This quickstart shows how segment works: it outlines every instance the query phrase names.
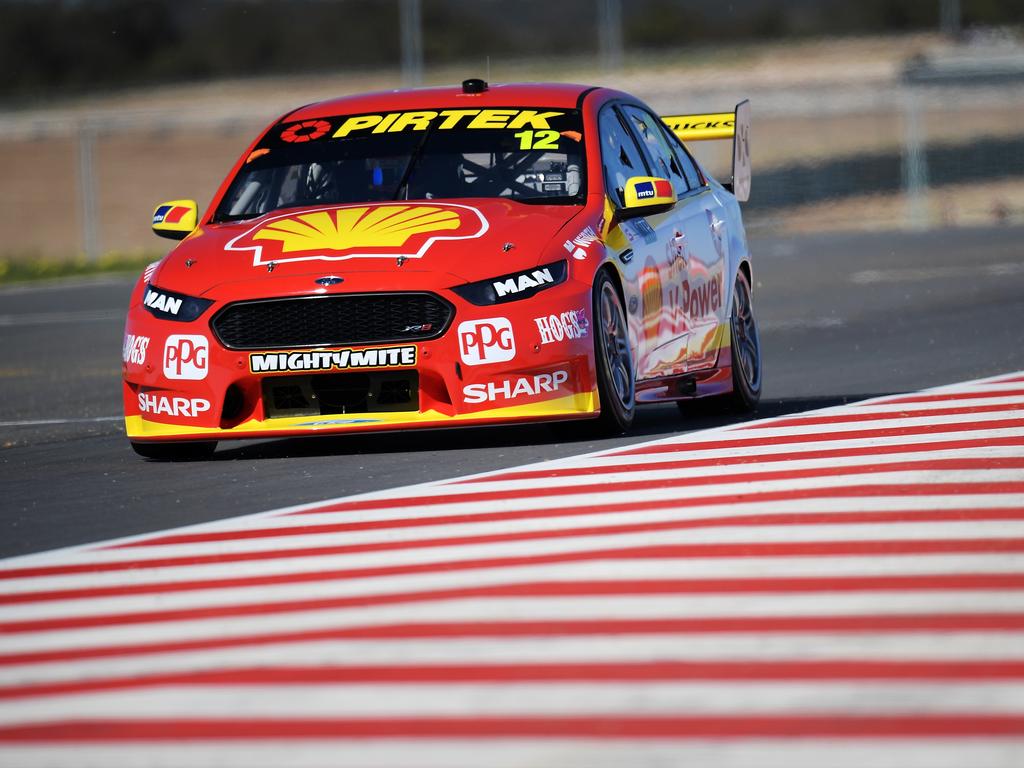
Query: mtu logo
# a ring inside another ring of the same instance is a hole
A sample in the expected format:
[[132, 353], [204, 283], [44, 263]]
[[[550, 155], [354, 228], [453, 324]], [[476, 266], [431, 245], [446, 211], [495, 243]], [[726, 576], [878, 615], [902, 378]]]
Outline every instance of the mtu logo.
[[663, 180], [639, 182], [635, 187], [635, 194], [638, 199], [644, 199], [656, 197], [671, 197], [673, 193], [670, 182]]
[[164, 205], [156, 209], [153, 216], [152, 223], [155, 224], [165, 223], [169, 224], [174, 223], [179, 223], [181, 220], [191, 209], [186, 206]]

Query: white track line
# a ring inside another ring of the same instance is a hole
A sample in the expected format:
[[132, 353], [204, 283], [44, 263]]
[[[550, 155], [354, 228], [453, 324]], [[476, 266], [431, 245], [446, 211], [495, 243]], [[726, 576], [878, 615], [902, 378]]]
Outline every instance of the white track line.
[[335, 768], [342, 766], [385, 768], [414, 765], [418, 768], [480, 767], [483, 752], [488, 768], [521, 768], [525, 766], [568, 768], [665, 768], [671, 766], [713, 766], [717, 768], [943, 768], [1015, 768], [1024, 763], [1024, 739], [991, 738], [970, 740], [886, 738], [877, 740], [821, 738], [782, 741], [768, 738], [734, 739], [707, 738], [649, 739], [626, 738], [466, 739], [338, 739], [283, 740], [182, 742], [111, 746], [93, 744], [17, 746], [3, 747], [11, 765], [21, 768], [52, 768], [56, 765], [72, 765], [78, 768], [205, 768], [212, 766], [243, 765], [249, 768]]
[[476, 597], [405, 602], [367, 607], [346, 607], [259, 613], [241, 616], [217, 615], [213, 617], [139, 623], [109, 624], [78, 629], [60, 629], [0, 635], [0, 653], [22, 653], [114, 645], [222, 637], [244, 637], [288, 630], [293, 632], [330, 628], [378, 626], [395, 623], [589, 620], [691, 618], [858, 616], [870, 615], [909, 616], [933, 614], [1024, 613], [1024, 592], [1016, 590], [970, 590], [928, 590], [794, 593], [633, 595], [550, 597]]
[[[109, 677], [148, 676], [155, 670], [167, 673], [279, 666], [282, 658], [300, 659], [303, 666], [392, 666], [399, 670], [406, 666], [441, 664], [556, 664], [674, 662], [703, 662], [907, 661], [969, 662], [981, 659], [1024, 662], [1024, 632], [955, 632], [942, 632], [940, 643], [934, 632], [903, 632], [886, 634], [796, 633], [769, 634], [729, 632], [708, 635], [646, 634], [567, 637], [541, 636], [490, 638], [341, 639], [285, 643], [264, 642], [259, 645], [75, 660], [75, 679], [79, 681]], [[29, 685], [67, 679], [67, 662], [0, 666], [0, 686]]]

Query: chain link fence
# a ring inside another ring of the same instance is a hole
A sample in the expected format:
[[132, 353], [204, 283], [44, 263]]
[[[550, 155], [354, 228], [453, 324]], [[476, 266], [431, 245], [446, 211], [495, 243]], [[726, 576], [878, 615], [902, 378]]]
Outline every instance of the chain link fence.
[[[886, 68], [875, 66], [871, 51], [894, 47], [883, 39], [875, 47], [822, 43], [805, 57], [786, 62], [784, 49], [776, 49], [772, 65], [698, 63], [693, 53], [684, 58], [631, 56], [624, 71], [612, 71], [588, 61], [560, 60], [501, 66], [494, 79], [562, 79], [605, 84], [635, 93], [663, 113], [720, 111], [749, 96], [753, 103], [754, 191], [746, 213], [753, 230], [875, 229], [997, 224], [1024, 220], [1024, 78], [986, 81], [916, 82], [902, 76], [902, 50], [892, 54]], [[0, 114], [0, 255], [62, 257], [109, 252], [156, 251], [162, 245], [149, 232], [150, 212], [162, 200], [193, 197], [205, 206], [235, 159], [268, 120], [296, 105], [329, 96], [399, 85], [400, 71], [327, 78], [295, 78], [172, 89], [67, 109]], [[719, 176], [728, 176], [728, 147], [699, 145], [694, 150]], [[476, 66], [431, 73], [430, 82], [455, 82], [480, 70]]]

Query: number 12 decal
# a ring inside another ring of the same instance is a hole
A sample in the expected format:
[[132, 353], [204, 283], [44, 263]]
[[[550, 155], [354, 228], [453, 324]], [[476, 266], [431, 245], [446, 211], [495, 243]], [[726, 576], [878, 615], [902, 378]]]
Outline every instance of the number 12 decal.
[[557, 142], [559, 137], [559, 132], [552, 130], [540, 130], [536, 131], [528, 130], [514, 133], [514, 137], [520, 139], [519, 149], [524, 150], [538, 149], [543, 150], [558, 150]]

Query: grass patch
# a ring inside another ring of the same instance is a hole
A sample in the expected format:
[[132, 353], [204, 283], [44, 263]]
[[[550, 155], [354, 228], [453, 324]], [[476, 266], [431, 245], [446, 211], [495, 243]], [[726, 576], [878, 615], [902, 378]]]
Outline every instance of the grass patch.
[[84, 255], [63, 258], [45, 257], [33, 254], [9, 254], [0, 256], [0, 285], [75, 276], [126, 273], [138, 273], [147, 265], [162, 258], [162, 253], [154, 251], [140, 251], [136, 252], [109, 252], [94, 260], [87, 259]]

